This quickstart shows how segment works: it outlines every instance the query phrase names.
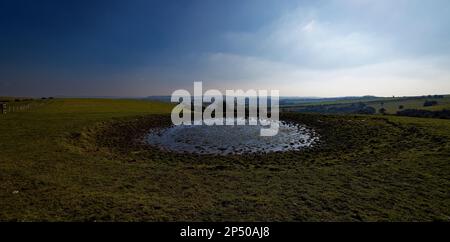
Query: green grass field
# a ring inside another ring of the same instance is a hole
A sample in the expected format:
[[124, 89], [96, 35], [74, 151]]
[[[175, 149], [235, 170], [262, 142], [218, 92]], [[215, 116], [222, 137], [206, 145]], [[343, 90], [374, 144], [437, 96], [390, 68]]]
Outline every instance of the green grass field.
[[56, 99], [24, 112], [12, 113], [0, 116], [0, 221], [435, 221], [450, 221], [450, 122], [446, 120], [387, 116], [330, 116], [299, 114], [281, 114], [283, 119], [304, 123], [316, 129], [321, 137], [321, 144], [310, 150], [277, 154], [234, 156], [209, 156], [169, 153], [137, 144], [147, 129], [167, 123], [171, 104], [132, 100], [80, 99]]
[[[386, 114], [395, 114], [399, 111], [407, 109], [421, 109], [425, 110], [436, 111], [446, 109], [450, 109], [450, 95], [444, 95], [443, 98], [429, 97], [425, 96], [412, 98], [413, 97], [395, 97], [389, 98], [385, 97], [371, 98], [365, 98], [349, 100], [341, 100], [333, 101], [315, 102], [305, 103], [294, 105], [281, 106], [286, 109], [291, 109], [314, 106], [345, 106], [350, 104], [359, 103], [363, 103], [371, 107], [375, 108], [377, 114], [381, 108], [385, 109]], [[424, 107], [424, 101], [437, 101], [437, 105], [428, 107]]]
[[[390, 114], [394, 114], [398, 111], [402, 110], [398, 107], [403, 106], [403, 110], [405, 109], [419, 109], [437, 111], [437, 110], [450, 109], [450, 96], [448, 95], [443, 98], [427, 98], [427, 97], [416, 99], [408, 100], [410, 99], [387, 100], [382, 102], [376, 101], [368, 102], [367, 105], [374, 107], [378, 112], [381, 107], [386, 108], [386, 113]], [[423, 105], [425, 101], [436, 101], [439, 103], [435, 106], [425, 107]]]

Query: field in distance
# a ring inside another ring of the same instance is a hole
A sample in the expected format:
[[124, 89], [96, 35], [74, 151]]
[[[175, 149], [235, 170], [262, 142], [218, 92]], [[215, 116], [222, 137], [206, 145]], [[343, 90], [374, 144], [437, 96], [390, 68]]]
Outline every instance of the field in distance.
[[[428, 96], [402, 97], [377, 97], [373, 96], [359, 97], [312, 99], [307, 99], [287, 98], [281, 99], [280, 105], [285, 110], [300, 112], [327, 113], [356, 113], [360, 107], [356, 106], [358, 104], [362, 104], [366, 107], [372, 107], [375, 112], [376, 113], [380, 114], [380, 110], [384, 109], [385, 114], [395, 114], [400, 111], [410, 109], [427, 110], [431, 111], [450, 110], [450, 95], [430, 95]], [[353, 105], [354, 108], [349, 108]]]

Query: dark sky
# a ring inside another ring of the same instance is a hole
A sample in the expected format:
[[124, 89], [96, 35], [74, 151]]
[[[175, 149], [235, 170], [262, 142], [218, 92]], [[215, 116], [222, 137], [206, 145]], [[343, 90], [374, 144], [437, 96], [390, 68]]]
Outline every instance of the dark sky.
[[[450, 93], [449, 64], [449, 1], [370, 1], [366, 0], [320, 1], [272, 1], [268, 0], [238, 1], [214, 1], [86, 0], [0, 0], [0, 95], [38, 96], [51, 95], [82, 96], [130, 96], [167, 95], [176, 89], [192, 87], [192, 81], [203, 81], [206, 87], [222, 89], [227, 88], [257, 89], [264, 88], [280, 89], [282, 95], [323, 96], [356, 95], [410, 95], [443, 92]], [[391, 88], [382, 87], [389, 84]]]

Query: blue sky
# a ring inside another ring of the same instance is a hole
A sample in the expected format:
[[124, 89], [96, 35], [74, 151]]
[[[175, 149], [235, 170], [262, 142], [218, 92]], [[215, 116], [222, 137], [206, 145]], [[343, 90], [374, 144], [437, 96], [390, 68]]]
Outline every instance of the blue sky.
[[166, 95], [177, 89], [192, 89], [193, 81], [203, 81], [205, 88], [223, 89], [278, 89], [283, 96], [340, 96], [363, 95], [400, 96], [450, 93], [450, 2], [445, 0], [420, 1], [416, 0], [372, 0], [289, 1], [275, 0], [210, 1], [90, 0], [67, 1], [45, 0], [1, 0], [0, 5], [0, 95], [38, 96], [51, 95], [82, 96], [133, 96]]

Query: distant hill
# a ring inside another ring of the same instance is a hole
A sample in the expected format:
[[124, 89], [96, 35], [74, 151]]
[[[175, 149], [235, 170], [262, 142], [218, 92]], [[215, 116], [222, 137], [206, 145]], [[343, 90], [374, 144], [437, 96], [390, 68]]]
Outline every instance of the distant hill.
[[447, 109], [450, 110], [450, 95], [428, 95], [426, 96], [394, 97], [377, 97], [371, 96], [355, 97], [327, 98], [317, 99], [308, 101], [308, 100], [287, 99], [281, 104], [281, 108], [286, 111], [319, 113], [333, 113], [338, 114], [355, 113], [359, 113], [360, 109], [358, 108], [364, 109], [362, 113], [366, 113], [368, 107], [376, 111], [374, 113], [395, 114], [400, 111], [411, 109], [434, 111], [439, 111]]
[[144, 99], [146, 99], [150, 100], [155, 101], [170, 102], [171, 98], [171, 96], [149, 96]]
[[[280, 97], [280, 105], [294, 105], [308, 103], [330, 102], [347, 101], [363, 100], [367, 101], [372, 100], [376, 100], [381, 99], [381, 97], [371, 96], [364, 96], [334, 97], [327, 98], [313, 97], [289, 97], [287, 96], [283, 97], [284, 96]], [[171, 96], [149, 96], [144, 99], [161, 101], [170, 102], [171, 98]]]

